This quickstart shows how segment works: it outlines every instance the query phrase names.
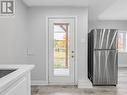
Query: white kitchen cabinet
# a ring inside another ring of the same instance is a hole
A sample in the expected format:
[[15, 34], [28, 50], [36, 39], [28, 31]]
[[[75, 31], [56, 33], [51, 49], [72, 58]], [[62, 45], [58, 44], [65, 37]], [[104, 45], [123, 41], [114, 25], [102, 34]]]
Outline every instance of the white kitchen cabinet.
[[5, 92], [5, 95], [27, 95], [27, 84], [26, 86], [27, 82], [25, 77], [23, 78], [17, 82], [17, 83], [12, 86], [14, 87], [9, 88], [9, 89], [6, 94]]
[[30, 81], [27, 75], [24, 75], [24, 76], [20, 78], [13, 83], [7, 88], [9, 89], [3, 90], [5, 91], [1, 94], [4, 95], [31, 95], [30, 93], [30, 89], [29, 85], [30, 87], [29, 82]]
[[30, 72], [33, 68], [35, 66], [31, 65], [10, 65], [12, 66], [8, 65], [1, 65], [0, 69], [15, 69], [17, 70], [13, 72], [0, 79], [0, 95], [31, 95], [31, 83], [30, 74], [31, 74]]
[[3, 91], [2, 95], [31, 95], [30, 92], [30, 86], [29, 82], [30, 82], [29, 78], [29, 74], [26, 74], [24, 75], [18, 79], [13, 83], [6, 89]]

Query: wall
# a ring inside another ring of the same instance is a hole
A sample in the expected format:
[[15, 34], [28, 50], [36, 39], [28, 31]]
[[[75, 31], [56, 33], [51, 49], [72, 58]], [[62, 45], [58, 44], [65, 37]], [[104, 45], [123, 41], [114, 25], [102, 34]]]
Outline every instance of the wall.
[[119, 67], [127, 67], [127, 53], [126, 52], [124, 53], [119, 53], [119, 54], [118, 58], [119, 56], [118, 64], [119, 62]]
[[100, 20], [91, 21], [90, 19], [89, 24], [89, 31], [92, 29], [101, 28], [105, 28], [112, 29], [110, 28], [114, 29], [118, 29], [127, 30], [127, 26], [126, 28], [127, 24], [127, 21], [119, 21], [121, 20], [117, 21], [113, 21], [109, 20], [111, 21], [106, 20], [108, 21], [104, 20], [106, 21]]
[[87, 10], [86, 8], [64, 7], [31, 7], [30, 9], [29, 7], [28, 16], [29, 17], [28, 20], [29, 30], [28, 34], [29, 40], [29, 51], [30, 55], [28, 58], [29, 65], [30, 64], [35, 64], [36, 66], [32, 73], [32, 80], [39, 81], [46, 81], [46, 16], [76, 16], [78, 17], [78, 21], [77, 25], [78, 29], [77, 38], [77, 53], [78, 71], [78, 80], [84, 80], [87, 76], [87, 43], [88, 21], [88, 15]]
[[[98, 28], [109, 28], [109, 29], [113, 28], [114, 29], [127, 30], [127, 21], [89, 21], [89, 32], [91, 29]], [[127, 53], [120, 53], [119, 51], [118, 56], [118, 63], [119, 67], [125, 67], [126, 66], [127, 68]]]
[[25, 64], [26, 62], [26, 32], [27, 32], [26, 30], [27, 26], [26, 28], [27, 23], [26, 18], [27, 20], [27, 8], [24, 3], [20, 0], [15, 0], [16, 2], [16, 12], [14, 17], [3, 17], [1, 18], [0, 16], [0, 64]]

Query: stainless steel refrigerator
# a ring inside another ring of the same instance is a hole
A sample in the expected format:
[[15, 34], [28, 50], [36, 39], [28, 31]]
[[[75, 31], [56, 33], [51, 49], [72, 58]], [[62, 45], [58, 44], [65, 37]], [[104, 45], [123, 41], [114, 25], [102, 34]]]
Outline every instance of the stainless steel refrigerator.
[[117, 79], [118, 75], [118, 54], [117, 47], [118, 49], [117, 40], [117, 29], [93, 29], [88, 35], [88, 77], [91, 81], [93, 84], [94, 85], [108, 85], [106, 86], [111, 85], [109, 86], [114, 85], [114, 86], [117, 85], [118, 77]]

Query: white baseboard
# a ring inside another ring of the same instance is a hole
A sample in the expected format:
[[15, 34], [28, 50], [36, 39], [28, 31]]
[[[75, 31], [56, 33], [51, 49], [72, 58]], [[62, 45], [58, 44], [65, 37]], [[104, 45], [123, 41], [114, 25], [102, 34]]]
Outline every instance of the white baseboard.
[[48, 81], [44, 81], [36, 80], [32, 80], [31, 85], [78, 85], [74, 83], [60, 83], [56, 82], [48, 83]]
[[51, 83], [47, 84], [49, 85], [77, 85], [74, 83], [64, 83], [53, 82]]
[[78, 83], [78, 88], [93, 88], [92, 83], [87, 79], [85, 80], [79, 80]]
[[[48, 83], [48, 81], [44, 81], [36, 80], [32, 80], [31, 85], [75, 85], [73, 84], [70, 83], [70, 84], [56, 83]], [[78, 88], [92, 88], [93, 87], [91, 82], [88, 80], [79, 80], [78, 83]]]
[[38, 80], [40, 81], [32, 80], [31, 85], [48, 85], [48, 82], [46, 81], [42, 81]]
[[127, 67], [127, 64], [121, 64], [123, 65], [118, 65], [119, 68], [123, 67]]

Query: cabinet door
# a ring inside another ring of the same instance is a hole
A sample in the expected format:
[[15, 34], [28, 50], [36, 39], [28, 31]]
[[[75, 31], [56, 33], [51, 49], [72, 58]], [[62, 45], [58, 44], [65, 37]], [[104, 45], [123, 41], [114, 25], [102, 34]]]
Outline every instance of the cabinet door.
[[11, 86], [13, 87], [10, 87], [6, 93], [3, 95], [28, 95], [27, 86], [27, 80], [24, 76], [23, 78], [18, 81], [19, 82], [13, 83], [15, 84]]

